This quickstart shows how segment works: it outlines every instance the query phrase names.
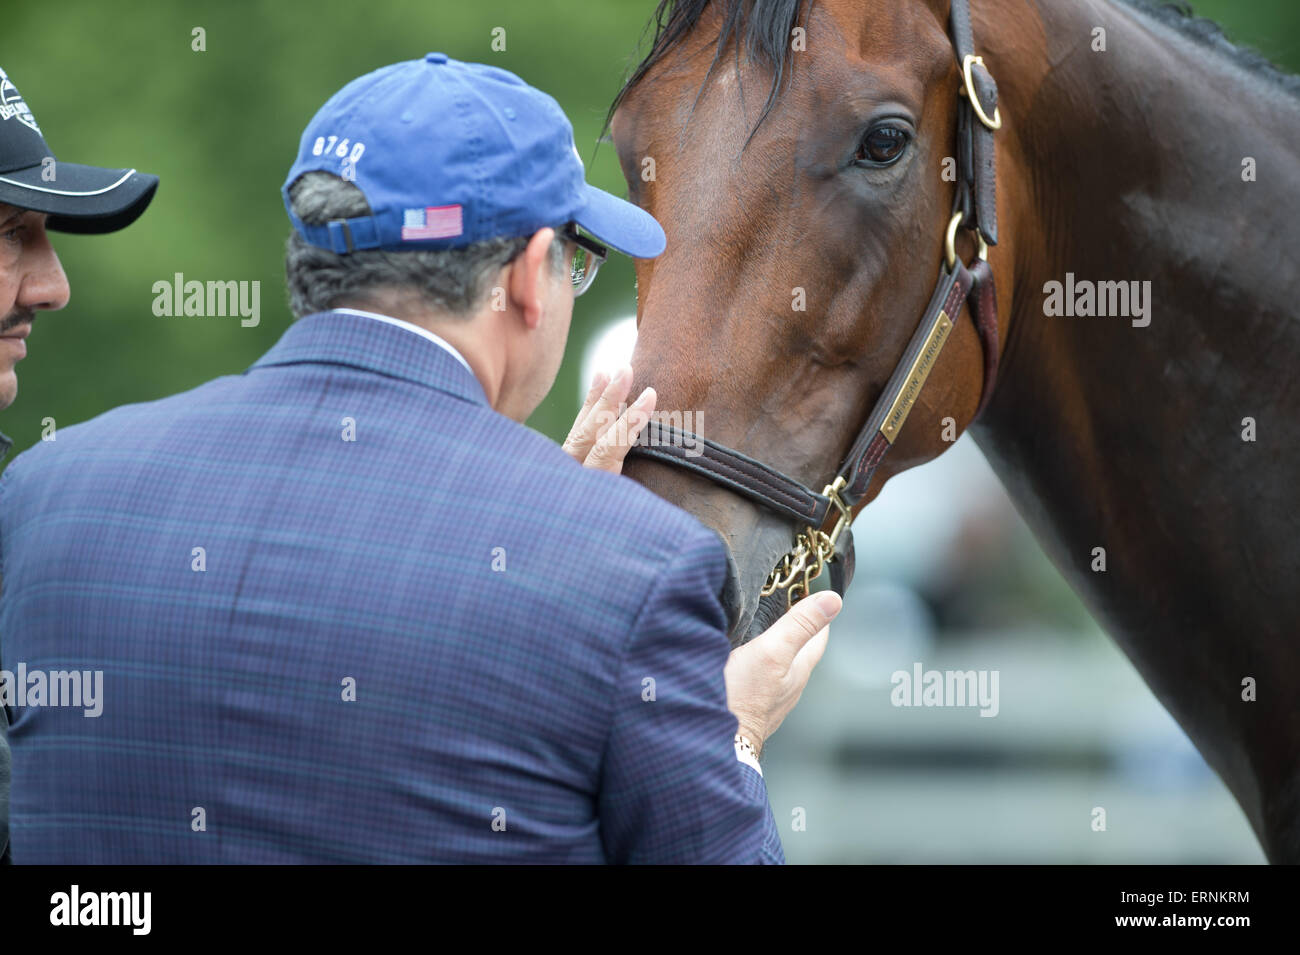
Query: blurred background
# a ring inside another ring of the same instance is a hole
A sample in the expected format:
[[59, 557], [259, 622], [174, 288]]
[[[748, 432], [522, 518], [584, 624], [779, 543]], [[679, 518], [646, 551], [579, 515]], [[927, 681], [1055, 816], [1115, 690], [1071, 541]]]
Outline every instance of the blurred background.
[[[334, 91], [364, 72], [432, 50], [505, 67], [554, 95], [571, 118], [590, 182], [626, 194], [612, 146], [596, 146], [606, 111], [631, 63], [654, 5], [650, 0], [613, 0], [575, 5], [552, 0], [378, 0], [347, 2], [44, 0], [39, 4], [6, 4], [0, 61], [34, 112], [57, 157], [105, 166], [131, 166], [162, 176], [158, 197], [142, 221], [109, 237], [54, 236], [72, 286], [68, 309], [39, 318], [19, 370], [19, 400], [0, 417], [18, 452], [38, 441], [44, 417], [66, 426], [123, 403], [152, 400], [249, 367], [289, 325], [281, 260], [288, 227], [279, 192], [307, 120]], [[859, 571], [827, 653], [800, 705], [769, 744], [764, 770], [790, 862], [1260, 862], [1264, 858], [1238, 807], [1186, 738], [1050, 566], [973, 444], [964, 438], [942, 459], [894, 480], [856, 526]], [[631, 263], [615, 255], [576, 307], [569, 351], [555, 388], [529, 424], [558, 440], [567, 431], [589, 373], [631, 353], [635, 296]], [[1293, 0], [1197, 0], [1192, 7], [1284, 67], [1300, 71], [1300, 5]], [[928, 669], [998, 669], [1001, 710], [990, 720], [973, 709], [892, 706], [890, 674], [918, 662]], [[256, 328], [232, 318], [159, 318], [152, 313], [153, 283], [181, 272], [188, 279], [261, 281], [261, 322]], [[1094, 806], [1106, 809], [1106, 831], [1092, 830]], [[493, 50], [493, 28], [505, 28], [505, 51]], [[205, 52], [192, 50], [194, 28], [204, 29]]]

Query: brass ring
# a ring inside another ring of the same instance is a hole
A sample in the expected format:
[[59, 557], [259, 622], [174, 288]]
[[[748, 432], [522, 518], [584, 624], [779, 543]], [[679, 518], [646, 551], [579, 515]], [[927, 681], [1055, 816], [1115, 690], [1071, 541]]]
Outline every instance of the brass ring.
[[[945, 256], [947, 265], [950, 270], [955, 266], [956, 260], [955, 241], [956, 231], [965, 215], [960, 211], [955, 213], [948, 226], [945, 238]], [[984, 261], [988, 261], [988, 245], [983, 236], [982, 232], [977, 228], [971, 230], [977, 242], [978, 252], [978, 257]]]
[[945, 239], [945, 257], [949, 271], [954, 268], [956, 262], [955, 239], [957, 229], [965, 214], [959, 211], [953, 215], [953, 216], [947, 228]]
[[978, 99], [973, 82], [972, 73], [973, 66], [977, 64], [984, 66], [982, 56], [967, 54], [963, 60], [962, 69], [965, 91], [980, 121], [991, 130], [995, 131], [1001, 128], [1000, 107], [995, 107], [994, 117], [989, 118]]

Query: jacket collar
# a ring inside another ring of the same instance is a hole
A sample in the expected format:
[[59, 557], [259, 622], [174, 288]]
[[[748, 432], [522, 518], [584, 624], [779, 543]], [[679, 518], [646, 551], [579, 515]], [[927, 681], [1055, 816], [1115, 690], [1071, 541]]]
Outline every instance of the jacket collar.
[[0, 432], [0, 460], [2, 460], [8, 453], [12, 446], [12, 439]]
[[487, 397], [477, 379], [448, 351], [429, 339], [400, 327], [363, 316], [332, 311], [305, 316], [293, 323], [279, 340], [252, 368], [307, 363], [344, 365], [424, 385], [476, 404], [488, 405]]

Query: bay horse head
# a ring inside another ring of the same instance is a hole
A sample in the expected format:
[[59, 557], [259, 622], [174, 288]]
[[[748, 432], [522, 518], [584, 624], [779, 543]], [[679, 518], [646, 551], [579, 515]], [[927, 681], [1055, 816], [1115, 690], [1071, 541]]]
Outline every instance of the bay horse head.
[[[659, 260], [638, 262], [637, 386], [654, 385], [660, 411], [683, 413], [660, 434], [705, 436], [710, 453], [687, 459], [672, 446], [635, 448], [626, 472], [719, 531], [731, 554], [728, 606], [733, 643], [764, 629], [785, 601], [760, 595], [810, 520], [865, 506], [893, 474], [939, 455], [975, 418], [979, 445], [1047, 554], [1233, 792], [1271, 861], [1300, 862], [1300, 523], [1294, 490], [1300, 470], [1297, 301], [1300, 231], [1300, 79], [1231, 44], [1216, 25], [1154, 0], [662, 0], [651, 50], [616, 101], [611, 130], [632, 196], [664, 223], [669, 245]], [[954, 310], [965, 286], [976, 289], [960, 316], [935, 304], [950, 280]], [[1259, 673], [1275, 691], [1254, 695]]]
[[[722, 535], [732, 561], [726, 593], [733, 644], [762, 631], [788, 604], [771, 577], [801, 551], [804, 564], [821, 563], [817, 550], [831, 540], [842, 564], [852, 556], [834, 532], [876, 495], [889, 476], [938, 456], [967, 427], [990, 394], [1001, 340], [993, 276], [1008, 299], [1012, 281], [1007, 238], [997, 248], [997, 200], [1014, 209], [1015, 193], [995, 186], [1016, 181], [1014, 149], [992, 156], [992, 138], [1003, 121], [991, 72], [972, 45], [994, 33], [956, 0], [661, 0], [653, 46], [615, 101], [610, 128], [632, 199], [660, 219], [669, 240], [664, 256], [637, 262], [639, 338], [633, 358], [638, 388], [653, 385], [670, 426], [646, 434], [683, 438], [674, 454], [645, 448], [628, 463], [627, 474], [691, 512]], [[957, 318], [968, 293], [984, 302], [978, 322]]]

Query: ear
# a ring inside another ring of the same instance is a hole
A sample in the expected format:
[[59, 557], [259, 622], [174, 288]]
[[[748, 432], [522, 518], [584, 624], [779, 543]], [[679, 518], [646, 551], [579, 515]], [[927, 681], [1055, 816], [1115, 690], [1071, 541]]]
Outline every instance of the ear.
[[550, 278], [548, 250], [556, 232], [550, 228], [544, 228], [533, 234], [523, 252], [511, 263], [508, 285], [511, 300], [519, 310], [528, 329], [535, 329], [541, 321]]

